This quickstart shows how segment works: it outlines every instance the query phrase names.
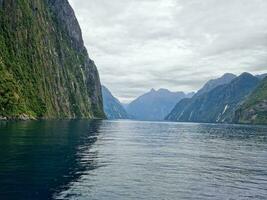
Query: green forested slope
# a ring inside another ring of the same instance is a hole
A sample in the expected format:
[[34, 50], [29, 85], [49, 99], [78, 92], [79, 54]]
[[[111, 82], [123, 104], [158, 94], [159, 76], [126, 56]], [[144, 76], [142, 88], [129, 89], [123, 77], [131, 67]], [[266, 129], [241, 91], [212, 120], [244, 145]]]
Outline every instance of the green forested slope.
[[10, 118], [100, 118], [104, 117], [102, 101], [101, 88], [97, 70], [93, 62], [89, 57], [83, 43], [82, 37], [79, 25], [75, 17], [74, 13], [67, 0], [0, 0], [0, 116]]
[[245, 101], [242, 105], [236, 112], [236, 122], [241, 123], [246, 123], [263, 124], [267, 124], [267, 78], [265, 78], [256, 89]]

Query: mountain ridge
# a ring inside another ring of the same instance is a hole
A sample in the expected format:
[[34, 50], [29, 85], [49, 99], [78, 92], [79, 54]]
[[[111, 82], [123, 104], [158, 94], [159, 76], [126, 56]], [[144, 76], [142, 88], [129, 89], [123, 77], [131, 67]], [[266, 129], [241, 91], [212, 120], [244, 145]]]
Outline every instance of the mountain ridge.
[[115, 97], [112, 94], [109, 89], [102, 85], [102, 92], [104, 108], [105, 113], [108, 119], [128, 119], [129, 117], [126, 111], [119, 100]]
[[197, 91], [196, 96], [198, 96], [202, 94], [206, 93], [210, 91], [218, 86], [230, 83], [233, 79], [237, 77], [237, 76], [231, 73], [226, 73], [220, 77], [216, 79], [212, 79], [210, 80], [206, 83], [204, 85], [201, 89]]
[[223, 123], [232, 123], [234, 116], [234, 112], [237, 108], [242, 100], [251, 92], [255, 89], [260, 81], [254, 76], [248, 73], [243, 73], [228, 84], [221, 85], [208, 92], [198, 96], [195, 96], [191, 99], [186, 99], [179, 102], [172, 111], [165, 119], [170, 121], [193, 122], [200, 122]]
[[[142, 120], [153, 120], [151, 121], [159, 120], [163, 120], [166, 115], [170, 112], [177, 102], [184, 98], [188, 97], [188, 95], [183, 92], [172, 92], [166, 89], [160, 88], [162, 89], [156, 90], [152, 88], [150, 91], [138, 97], [129, 104], [127, 105], [126, 110], [130, 116], [131, 116], [135, 119]], [[190, 97], [194, 94], [193, 93], [189, 93]]]

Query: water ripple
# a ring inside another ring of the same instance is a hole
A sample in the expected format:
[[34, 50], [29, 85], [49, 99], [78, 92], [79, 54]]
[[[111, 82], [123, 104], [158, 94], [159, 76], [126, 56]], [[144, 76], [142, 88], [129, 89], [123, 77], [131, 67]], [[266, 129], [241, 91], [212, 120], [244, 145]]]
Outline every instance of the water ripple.
[[267, 195], [267, 126], [251, 126], [184, 123], [120, 121], [65, 121], [55, 122], [44, 121], [46, 122], [12, 123], [0, 124], [1, 147], [0, 152], [0, 199], [82, 199], [109, 200], [142, 199], [146, 200], [199, 199], [207, 200], [212, 199], [266, 199]]

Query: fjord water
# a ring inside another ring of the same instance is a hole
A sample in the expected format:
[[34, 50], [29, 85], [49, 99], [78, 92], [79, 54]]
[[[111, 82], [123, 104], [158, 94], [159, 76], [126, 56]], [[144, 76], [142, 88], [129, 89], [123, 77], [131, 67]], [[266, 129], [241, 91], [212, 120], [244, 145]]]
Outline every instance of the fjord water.
[[122, 199], [231, 199], [266, 199], [267, 195], [267, 126], [257, 126], [175, 123], [123, 121], [39, 121], [35, 122], [0, 122], [0, 199]]

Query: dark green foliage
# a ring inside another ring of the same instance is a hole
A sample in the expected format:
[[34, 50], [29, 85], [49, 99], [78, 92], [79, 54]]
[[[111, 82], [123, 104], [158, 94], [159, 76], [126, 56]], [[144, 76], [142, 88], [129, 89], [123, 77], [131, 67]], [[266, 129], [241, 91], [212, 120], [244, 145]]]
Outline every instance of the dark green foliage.
[[[65, 29], [64, 24], [60, 22], [56, 12], [51, 6], [48, 1], [40, 0], [31, 1], [29, 0], [4, 0], [3, 5], [0, 9], [0, 70], [1, 74], [0, 81], [0, 116], [15, 118], [21, 115], [25, 115], [36, 118], [99, 118], [104, 117], [102, 106], [102, 99], [99, 79], [95, 65], [90, 60], [82, 42], [80, 45], [83, 48], [78, 49], [73, 44], [73, 39]], [[79, 26], [75, 17], [65, 23], [73, 23], [74, 27]], [[67, 1], [62, 1], [68, 10], [72, 11]], [[88, 81], [88, 77], [94, 77]], [[76, 34], [81, 35], [78, 31]]]
[[265, 78], [255, 90], [245, 101], [236, 112], [236, 117], [235, 121], [238, 123], [246, 123], [263, 124], [267, 124], [267, 78]]
[[6, 71], [1, 63], [0, 64], [0, 75], [1, 73], [0, 80], [0, 86], [1, 84], [0, 91], [0, 116], [12, 115], [16, 113], [17, 112], [15, 111], [19, 109], [20, 93], [19, 88], [14, 78], [10, 73]]

